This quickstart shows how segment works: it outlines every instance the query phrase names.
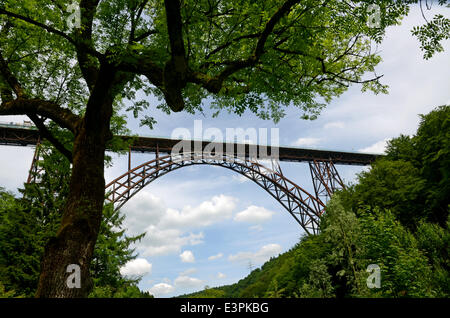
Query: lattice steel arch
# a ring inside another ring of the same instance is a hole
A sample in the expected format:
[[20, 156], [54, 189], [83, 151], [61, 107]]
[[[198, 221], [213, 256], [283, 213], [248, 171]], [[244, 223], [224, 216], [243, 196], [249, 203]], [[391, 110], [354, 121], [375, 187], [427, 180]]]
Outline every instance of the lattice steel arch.
[[35, 183], [39, 183], [41, 180], [42, 175], [44, 171], [42, 167], [39, 163], [42, 159], [42, 158], [46, 153], [46, 149], [42, 146], [40, 138], [39, 138], [37, 142], [33, 156], [32, 163], [29, 171], [27, 180], [26, 184]]
[[151, 182], [169, 172], [187, 166], [204, 164], [224, 167], [241, 174], [253, 181], [265, 190], [283, 206], [308, 234], [318, 234], [319, 218], [323, 213], [325, 206], [322, 202], [302, 188], [282, 175], [281, 169], [277, 168], [275, 170], [267, 168], [257, 161], [235, 156], [230, 156], [226, 154], [214, 154], [190, 152], [176, 155], [168, 155], [161, 157], [158, 156], [154, 159], [131, 169], [127, 172], [106, 185], [106, 201], [114, 204], [114, 210], [119, 209], [131, 198]]
[[325, 204], [331, 197], [336, 190], [345, 189], [346, 187], [344, 183], [340, 177], [338, 172], [332, 161], [333, 160], [311, 160], [309, 164], [314, 189], [316, 196], [316, 198]]

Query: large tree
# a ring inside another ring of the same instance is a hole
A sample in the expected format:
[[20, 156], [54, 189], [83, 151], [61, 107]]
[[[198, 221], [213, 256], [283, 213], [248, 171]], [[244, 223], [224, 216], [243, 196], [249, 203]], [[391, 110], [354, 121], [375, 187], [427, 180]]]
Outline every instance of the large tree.
[[[46, 247], [37, 294], [38, 297], [85, 297], [90, 289], [89, 267], [100, 225], [104, 200], [104, 166], [105, 150], [112, 137], [111, 124], [116, 105], [123, 97], [135, 102], [130, 108], [136, 115], [150, 106], [146, 102], [135, 98], [137, 90], [158, 96], [163, 101], [158, 107], [168, 112], [194, 112], [202, 109], [202, 100], [208, 97], [213, 101], [211, 107], [241, 114], [248, 109], [264, 118], [279, 119], [283, 114], [283, 106], [293, 105], [299, 107], [306, 118], [314, 118], [325, 104], [345, 91], [349, 85], [356, 83], [377, 93], [387, 90], [374, 70], [380, 59], [372, 44], [381, 40], [387, 27], [396, 24], [407, 12], [410, 1], [271, 0], [251, 1], [225, 0], [121, 0], [111, 1], [89, 0], [74, 1], [70, 4], [61, 0], [1, 0], [0, 5], [0, 115], [27, 115], [38, 127], [42, 136], [50, 141], [72, 164], [70, 187], [59, 230]], [[81, 268], [81, 288], [67, 288], [66, 283], [68, 264], [78, 264]], [[72, 141], [67, 143], [57, 138], [48, 127], [51, 123], [71, 133]], [[151, 125], [154, 119], [145, 112], [142, 120]], [[379, 16], [373, 2], [379, 6]]]

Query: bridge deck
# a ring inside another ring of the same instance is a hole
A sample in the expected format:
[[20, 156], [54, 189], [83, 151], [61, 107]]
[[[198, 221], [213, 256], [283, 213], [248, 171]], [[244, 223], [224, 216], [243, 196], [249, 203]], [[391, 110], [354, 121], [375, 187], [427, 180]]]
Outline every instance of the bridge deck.
[[[367, 165], [374, 161], [380, 155], [349, 152], [345, 152], [297, 148], [293, 147], [284, 147], [282, 146], [277, 148], [280, 161], [302, 162], [308, 162], [314, 160], [322, 161], [323, 160], [332, 160], [334, 164], [351, 165], [358, 165], [360, 166]], [[23, 146], [36, 145], [39, 139], [39, 131], [30, 127], [22, 127], [6, 125], [0, 125], [0, 144], [6, 145]], [[124, 139], [135, 138], [133, 145], [130, 149], [135, 152], [143, 152], [154, 153], [158, 151], [161, 153], [170, 153], [172, 149], [180, 140], [166, 138], [152, 137], [133, 137], [123, 136]], [[230, 149], [234, 149], [234, 153], [238, 154], [239, 144], [235, 143], [229, 143], [227, 144], [216, 144], [223, 146], [223, 151]], [[267, 151], [268, 155], [271, 155], [270, 147], [262, 146], [257, 146], [258, 153]], [[241, 145], [244, 149], [246, 155], [248, 155], [250, 150], [251, 145]], [[211, 142], [209, 141], [196, 141], [201, 144], [201, 149]], [[191, 150], [195, 149], [194, 141], [186, 141], [191, 143]]]

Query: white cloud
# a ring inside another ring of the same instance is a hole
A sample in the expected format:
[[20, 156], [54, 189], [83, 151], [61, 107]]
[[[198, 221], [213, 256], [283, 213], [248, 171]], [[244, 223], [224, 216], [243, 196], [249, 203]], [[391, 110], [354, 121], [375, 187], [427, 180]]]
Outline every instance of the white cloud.
[[215, 255], [213, 255], [208, 257], [208, 260], [215, 260], [223, 257], [223, 253], [219, 253]]
[[145, 256], [165, 255], [179, 253], [182, 247], [188, 245], [195, 245], [203, 243], [204, 234], [202, 232], [185, 234], [180, 229], [159, 229], [156, 225], [151, 225], [146, 230], [147, 235], [143, 238], [138, 246], [139, 251]]
[[172, 208], [167, 208], [161, 199], [147, 192], [143, 192], [139, 194], [139, 199], [131, 200], [124, 207], [126, 217], [124, 223], [130, 234], [135, 234], [145, 232], [145, 236], [140, 242], [137, 249], [145, 256], [164, 255], [176, 253], [180, 253], [183, 246], [203, 243], [204, 236], [202, 232], [193, 233], [191, 230], [211, 225], [232, 217], [236, 204], [237, 199], [231, 196], [221, 195], [214, 196], [209, 200], [204, 201], [196, 206], [185, 206], [180, 211]]
[[259, 223], [267, 221], [271, 219], [274, 212], [268, 210], [263, 207], [260, 207], [252, 205], [240, 212], [235, 215], [234, 220], [238, 222], [257, 223]]
[[382, 154], [385, 153], [386, 148], [388, 139], [387, 137], [386, 139], [379, 141], [365, 148], [359, 149], [358, 151], [362, 153]]
[[149, 293], [157, 297], [163, 295], [168, 294], [174, 291], [175, 289], [173, 286], [167, 283], [158, 283], [153, 286], [147, 291], [151, 292]]
[[315, 146], [322, 140], [319, 138], [298, 138], [293, 144], [293, 146], [300, 146], [298, 147], [305, 146]]
[[219, 279], [223, 279], [226, 278], [226, 275], [220, 272], [217, 274], [217, 278]]
[[228, 258], [229, 261], [236, 262], [248, 262], [250, 261], [255, 264], [261, 264], [268, 260], [270, 257], [278, 255], [282, 249], [279, 244], [269, 244], [264, 246], [256, 252], [240, 252], [235, 255], [230, 255]]
[[195, 262], [195, 258], [193, 252], [189, 250], [186, 250], [179, 255], [182, 262], [185, 263], [193, 263]]
[[126, 217], [124, 221], [124, 225], [131, 234], [139, 234], [145, 231], [148, 226], [158, 224], [165, 213], [167, 209], [163, 201], [159, 198], [147, 191], [141, 191], [138, 197], [132, 200], [129, 200], [123, 208], [124, 213]]
[[120, 272], [122, 276], [142, 276], [151, 272], [152, 266], [153, 265], [146, 260], [147, 259], [141, 258], [137, 258], [128, 262], [124, 266], [120, 268]]
[[214, 196], [210, 200], [202, 202], [201, 204], [195, 207], [190, 206], [186, 206], [180, 211], [173, 209], [167, 209], [166, 213], [161, 221], [160, 225], [164, 228], [181, 228], [185, 229], [190, 228], [195, 228], [207, 226], [221, 221], [231, 217], [236, 205], [236, 199], [232, 197], [220, 194], [222, 195]]
[[204, 281], [200, 280], [200, 279], [187, 276], [178, 276], [174, 281], [174, 285], [178, 288], [193, 288], [198, 287], [204, 284]]

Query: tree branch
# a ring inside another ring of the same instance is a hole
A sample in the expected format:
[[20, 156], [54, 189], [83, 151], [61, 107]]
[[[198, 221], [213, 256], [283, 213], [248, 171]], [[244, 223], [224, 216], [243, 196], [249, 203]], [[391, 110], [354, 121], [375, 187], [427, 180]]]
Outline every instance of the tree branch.
[[93, 21], [99, 0], [80, 0], [80, 10], [81, 26], [75, 32], [76, 37], [77, 57], [81, 71], [91, 93], [97, 80], [99, 68], [97, 59], [95, 61], [90, 53], [95, 50], [93, 45], [92, 36]]
[[[233, 43], [241, 41], [243, 39], [248, 39], [257, 38], [261, 36], [261, 33], [253, 33], [255, 34], [250, 34], [244, 35], [234, 38], [219, 46], [207, 54], [206, 59], [208, 59], [213, 55], [226, 48], [233, 44]], [[206, 63], [207, 65], [207, 62], [199, 68], [203, 68]]]
[[3, 57], [1, 50], [0, 52], [0, 71], [1, 75], [4, 80], [10, 87], [14, 92], [18, 98], [24, 97], [25, 95], [24, 89], [17, 79], [12, 73], [9, 68], [7, 63]]
[[[0, 50], [0, 76], [2, 92], [2, 104], [0, 104], [0, 115], [39, 115], [51, 119], [64, 128], [66, 128], [74, 132], [79, 121], [80, 117], [74, 114], [69, 110], [61, 107], [57, 104], [55, 102], [37, 99], [28, 99], [22, 86], [17, 79], [12, 73], [2, 55]], [[16, 99], [12, 99], [11, 89], [15, 93], [17, 97]], [[10, 89], [6, 86], [7, 83]]]
[[[136, 28], [143, 11], [149, 0], [145, 0], [140, 3], [141, 4], [134, 6], [136, 7], [131, 8], [132, 13], [131, 14], [131, 27], [129, 39], [129, 43], [131, 43], [135, 41], [139, 41], [140, 40], [136, 40], [135, 35]], [[136, 8], [138, 10], [136, 15], [135, 16], [135, 12]]]
[[28, 114], [28, 116], [34, 123], [39, 130], [40, 134], [43, 138], [45, 138], [62, 154], [68, 159], [71, 164], [73, 161], [72, 152], [67, 149], [48, 129], [44, 124], [44, 120], [33, 114]]
[[138, 42], [143, 40], [149, 36], [155, 34], [159, 33], [158, 32], [157, 30], [147, 30], [149, 31], [145, 31], [138, 35], [133, 38], [134, 43], [135, 42]]
[[167, 23], [169, 39], [171, 51], [171, 58], [165, 64], [163, 75], [163, 85], [162, 90], [167, 104], [174, 112], [178, 112], [184, 109], [185, 104], [182, 94], [182, 89], [186, 86], [187, 82], [188, 65], [187, 61], [182, 32], [182, 24], [180, 0], [164, 0], [165, 6]]
[[60, 107], [59, 105], [53, 102], [39, 99], [29, 99], [20, 98], [4, 102], [0, 106], [0, 115], [25, 115], [34, 114], [51, 119], [56, 123], [63, 128], [68, 129], [74, 133], [80, 120], [80, 117], [74, 114], [68, 109]]
[[4, 78], [3, 74], [0, 71], [0, 96], [2, 103], [5, 102], [9, 101], [13, 99], [13, 95], [12, 90], [7, 82]]
[[28, 17], [15, 13], [9, 11], [3, 8], [0, 8], [0, 15], [6, 15], [26, 22], [39, 27], [51, 33], [55, 34], [64, 38], [71, 43], [76, 46], [76, 42], [70, 36], [63, 32], [52, 27], [42, 23], [34, 20]]
[[189, 72], [189, 79], [193, 82], [201, 85], [211, 93], [217, 93], [221, 90], [223, 83], [228, 77], [242, 69], [255, 66], [264, 52], [265, 45], [269, 36], [273, 31], [276, 24], [280, 21], [282, 17], [289, 13], [294, 6], [300, 2], [300, 0], [287, 0], [274, 14], [267, 22], [263, 30], [260, 34], [253, 54], [246, 59], [240, 60], [230, 61], [226, 63], [227, 65], [217, 76], [211, 77], [205, 74], [198, 72]]
[[265, 44], [269, 36], [272, 32], [275, 26], [280, 20], [283, 16], [290, 12], [290, 11], [294, 5], [298, 4], [301, 0], [287, 0], [280, 8], [270, 19], [266, 24], [265, 28], [262, 33], [258, 41], [254, 54], [258, 58], [263, 54]]
[[181, 15], [180, 0], [165, 0], [164, 2], [165, 6], [167, 23], [169, 39], [172, 57], [173, 59], [178, 58], [184, 59], [186, 54], [184, 44], [182, 33], [182, 20]]
[[65, 39], [75, 47], [77, 52], [77, 56], [83, 76], [91, 90], [96, 80], [97, 67], [96, 64], [91, 57], [95, 57], [100, 60], [104, 59], [104, 55], [95, 50], [92, 43], [92, 28], [93, 20], [99, 0], [81, 0], [80, 5], [82, 26], [75, 32], [76, 37], [74, 38], [59, 30], [28, 17], [17, 13], [11, 12], [3, 8], [0, 8], [0, 15], [6, 15], [10, 17], [18, 19], [43, 29], [50, 33], [57, 35]]
[[119, 71], [128, 72], [132, 73], [146, 76], [149, 81], [154, 85], [159, 88], [163, 88], [163, 69], [154, 63], [152, 61], [152, 55], [151, 51], [138, 53], [130, 51], [123, 55], [122, 59], [114, 65]]

